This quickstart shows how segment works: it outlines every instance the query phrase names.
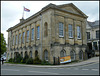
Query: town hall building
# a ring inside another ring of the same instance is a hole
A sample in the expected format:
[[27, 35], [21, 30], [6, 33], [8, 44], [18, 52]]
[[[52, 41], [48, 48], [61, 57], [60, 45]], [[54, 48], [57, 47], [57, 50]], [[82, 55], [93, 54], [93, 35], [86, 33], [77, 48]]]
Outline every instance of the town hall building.
[[41, 60], [45, 60], [52, 64], [53, 64], [54, 60], [52, 59], [55, 57], [60, 57], [71, 56], [71, 60], [83, 60], [87, 58], [87, 52], [86, 54], [87, 48], [87, 43], [86, 26], [86, 22], [88, 17], [79, 9], [72, 3], [60, 5], [51, 4], [50, 2], [50, 4], [41, 9], [40, 11], [26, 19], [20, 19], [20, 23], [19, 23], [12, 27], [7, 30], [8, 34], [8, 43], [7, 56], [7, 60], [11, 58], [14, 58], [17, 54], [18, 53], [23, 57], [27, 54], [34, 59], [34, 58], [38, 56]]

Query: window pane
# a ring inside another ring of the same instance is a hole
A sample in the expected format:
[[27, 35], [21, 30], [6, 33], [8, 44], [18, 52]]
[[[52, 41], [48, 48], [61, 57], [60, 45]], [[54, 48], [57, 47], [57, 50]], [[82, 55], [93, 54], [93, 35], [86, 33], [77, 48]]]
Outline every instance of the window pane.
[[100, 30], [96, 31], [96, 38], [99, 38], [99, 31]]
[[97, 42], [93, 42], [93, 50], [97, 50]]
[[73, 29], [72, 31], [72, 25], [68, 25], [69, 37], [73, 37], [73, 31], [72, 33]]
[[38, 26], [37, 29], [37, 39], [39, 39], [40, 35], [40, 26]]
[[21, 34], [19, 34], [19, 45], [21, 42]]
[[25, 32], [23, 32], [23, 44], [24, 42]]
[[29, 29], [27, 32], [27, 43], [29, 39]]
[[63, 23], [60, 22], [59, 25], [59, 36], [65, 36], [63, 35], [64, 31], [63, 29], [64, 29]]
[[16, 45], [17, 43], [17, 34], [16, 36]]
[[77, 38], [81, 38], [81, 33], [80, 26], [77, 26]]
[[13, 44], [14, 46], [15, 37], [13, 35]]
[[87, 39], [90, 39], [90, 32], [87, 32]]
[[34, 40], [34, 27], [32, 30], [32, 35], [31, 39]]

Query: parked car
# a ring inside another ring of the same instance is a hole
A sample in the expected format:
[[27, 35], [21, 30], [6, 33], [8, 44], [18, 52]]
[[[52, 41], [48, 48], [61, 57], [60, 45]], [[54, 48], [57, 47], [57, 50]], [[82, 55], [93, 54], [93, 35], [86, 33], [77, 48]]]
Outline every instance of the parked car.
[[4, 61], [6, 61], [6, 57], [4, 56], [0, 58], [1, 62], [3, 57]]

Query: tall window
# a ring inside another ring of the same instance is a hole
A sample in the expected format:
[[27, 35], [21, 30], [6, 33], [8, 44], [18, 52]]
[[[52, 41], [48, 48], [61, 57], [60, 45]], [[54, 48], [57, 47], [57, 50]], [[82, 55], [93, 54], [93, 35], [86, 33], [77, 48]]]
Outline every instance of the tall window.
[[90, 39], [90, 32], [87, 32], [87, 39]]
[[68, 25], [69, 37], [70, 38], [74, 37], [73, 36], [73, 32], [72, 25]]
[[23, 52], [21, 52], [21, 57], [23, 57]]
[[99, 38], [99, 30], [97, 30], [96, 33], [96, 38]]
[[40, 37], [40, 26], [37, 26], [37, 39], [41, 38]]
[[23, 32], [23, 38], [22, 39], [24, 44], [24, 42], [25, 32]]
[[32, 58], [32, 51], [30, 51], [30, 58]]
[[82, 60], [83, 60], [83, 51], [79, 51], [79, 59]]
[[44, 58], [47, 62], [48, 60], [48, 51], [46, 49], [44, 52]]
[[34, 28], [32, 28], [32, 34], [31, 39], [34, 40]]
[[45, 22], [44, 27], [44, 37], [47, 37], [48, 35], [48, 27], [47, 22]]
[[27, 32], [27, 43], [29, 39], [29, 29]]
[[81, 31], [80, 26], [77, 26], [77, 38], [80, 39], [81, 37]]
[[15, 36], [13, 36], [13, 46], [15, 41]]
[[64, 35], [64, 26], [62, 22], [59, 22], [59, 37], [63, 37]]
[[97, 42], [93, 42], [93, 50], [97, 50]]
[[66, 51], [65, 50], [61, 50], [60, 55], [60, 57], [65, 57], [66, 55]]
[[75, 60], [75, 52], [73, 51], [70, 52], [71, 60]]
[[21, 42], [21, 32], [19, 35], [19, 45]]
[[17, 34], [16, 36], [16, 45], [17, 43]]

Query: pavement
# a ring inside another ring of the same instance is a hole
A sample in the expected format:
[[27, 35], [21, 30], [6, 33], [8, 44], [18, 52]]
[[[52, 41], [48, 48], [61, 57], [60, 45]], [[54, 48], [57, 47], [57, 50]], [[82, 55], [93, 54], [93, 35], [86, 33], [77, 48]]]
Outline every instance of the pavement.
[[75, 63], [66, 64], [62, 65], [35, 65], [21, 64], [15, 64], [5, 63], [2, 65], [8, 65], [21, 66], [27, 66], [41, 68], [57, 68], [64, 67], [62, 68], [69, 67], [75, 67], [79, 66], [86, 65], [94, 63], [99, 63], [99, 57], [93, 57], [87, 60]]

